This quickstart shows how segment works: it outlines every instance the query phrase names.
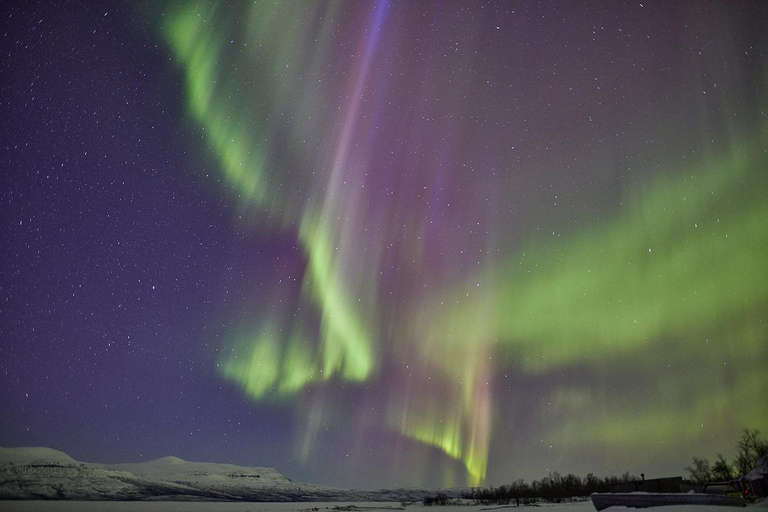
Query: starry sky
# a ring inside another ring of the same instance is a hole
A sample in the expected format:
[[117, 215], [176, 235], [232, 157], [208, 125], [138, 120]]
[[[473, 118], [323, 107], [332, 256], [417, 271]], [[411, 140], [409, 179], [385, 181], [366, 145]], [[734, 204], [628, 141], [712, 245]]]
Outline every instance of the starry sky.
[[258, 2], [9, 2], [2, 6], [0, 249], [0, 446], [50, 446], [87, 462], [134, 462], [169, 455], [195, 460], [275, 467], [293, 480], [359, 488], [501, 484], [549, 473], [679, 475], [694, 457], [732, 456], [742, 427], [768, 429], [768, 96], [768, 6], [760, 1], [368, 1]]

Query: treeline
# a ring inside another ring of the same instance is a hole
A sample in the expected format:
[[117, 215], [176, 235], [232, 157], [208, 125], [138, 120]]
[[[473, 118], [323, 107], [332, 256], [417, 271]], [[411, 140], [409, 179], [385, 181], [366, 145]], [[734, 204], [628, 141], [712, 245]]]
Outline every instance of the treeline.
[[721, 454], [717, 452], [715, 461], [710, 463], [708, 459], [694, 457], [692, 465], [685, 468], [689, 473], [689, 480], [693, 483], [699, 484], [716, 481], [728, 481], [748, 473], [753, 469], [760, 458], [768, 455], [768, 441], [764, 440], [757, 429], [752, 430], [745, 428], [737, 444], [737, 455], [735, 459], [730, 461]]
[[457, 498], [452, 498], [444, 492], [426, 496], [423, 501], [424, 505], [444, 505], [453, 504], [459, 498], [463, 500], [471, 500], [485, 503], [508, 504], [512, 503], [525, 504], [539, 500], [558, 501], [562, 499], [577, 497], [586, 497], [595, 492], [609, 492], [611, 484], [622, 482], [637, 480], [638, 478], [628, 473], [621, 476], [612, 476], [600, 478], [591, 473], [583, 478], [573, 474], [562, 475], [556, 471], [539, 480], [535, 480], [529, 483], [521, 479], [510, 484], [496, 487], [466, 489], [460, 492]]
[[[455, 503], [459, 499], [490, 503], [506, 504], [515, 503], [528, 503], [539, 499], [557, 501], [567, 498], [578, 497], [586, 497], [595, 492], [609, 492], [612, 484], [635, 481], [640, 479], [627, 472], [620, 477], [614, 476], [600, 478], [591, 473], [583, 478], [573, 474], [562, 475], [555, 472], [541, 479], [528, 483], [521, 479], [508, 485], [498, 487], [476, 488], [461, 491], [457, 497], [452, 497], [444, 492], [426, 496], [423, 501], [424, 505], [447, 505]], [[763, 440], [758, 430], [744, 429], [737, 445], [737, 456], [733, 461], [729, 461], [722, 455], [718, 453], [714, 463], [710, 463], [707, 459], [693, 458], [693, 465], [685, 468], [690, 474], [689, 479], [691, 483], [700, 484], [707, 482], [728, 481], [750, 472], [761, 457], [768, 456], [768, 441]]]
[[611, 484], [620, 482], [637, 480], [636, 476], [626, 473], [620, 477], [614, 476], [600, 478], [591, 473], [583, 478], [573, 474], [562, 475], [556, 471], [538, 480], [534, 480], [530, 484], [522, 480], [498, 487], [480, 488], [474, 488], [462, 492], [460, 497], [465, 499], [504, 504], [519, 500], [526, 502], [534, 498], [553, 500], [575, 497], [585, 497], [595, 492], [609, 492]]

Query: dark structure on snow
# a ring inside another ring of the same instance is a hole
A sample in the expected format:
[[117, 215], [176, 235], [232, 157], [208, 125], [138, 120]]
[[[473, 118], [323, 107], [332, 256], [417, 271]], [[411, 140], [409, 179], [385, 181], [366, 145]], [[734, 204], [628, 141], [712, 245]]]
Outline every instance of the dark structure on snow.
[[610, 492], [615, 493], [644, 492], [667, 493], [676, 493], [681, 492], [681, 485], [683, 481], [682, 477], [666, 477], [668, 478], [646, 479], [614, 483], [610, 485]]

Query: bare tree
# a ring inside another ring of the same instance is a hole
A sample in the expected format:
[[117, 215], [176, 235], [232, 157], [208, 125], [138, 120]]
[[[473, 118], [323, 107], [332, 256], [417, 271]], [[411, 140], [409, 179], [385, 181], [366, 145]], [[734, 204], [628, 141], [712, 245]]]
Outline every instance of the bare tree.
[[691, 482], [696, 483], [705, 483], [713, 480], [713, 471], [712, 467], [707, 459], [694, 457], [692, 466], [689, 466], [685, 468], [689, 473]]
[[714, 479], [720, 481], [727, 481], [731, 480], [734, 476], [734, 468], [732, 463], [728, 462], [722, 454], [718, 453], [717, 456], [717, 460], [713, 464], [711, 468]]
[[754, 468], [759, 458], [768, 454], [768, 441], [762, 440], [759, 430], [745, 428], [742, 432], [742, 436], [737, 445], [738, 451], [735, 463], [736, 470], [741, 475], [748, 473]]

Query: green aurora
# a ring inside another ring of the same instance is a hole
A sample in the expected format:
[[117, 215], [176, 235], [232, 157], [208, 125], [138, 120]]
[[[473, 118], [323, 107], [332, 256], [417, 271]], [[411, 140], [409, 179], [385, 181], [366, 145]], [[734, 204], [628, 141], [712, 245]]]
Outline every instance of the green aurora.
[[[503, 436], [523, 420], [497, 404], [504, 374], [553, 379], [548, 394], [548, 435], [575, 451], [595, 448], [657, 453], [673, 431], [693, 442], [726, 430], [768, 425], [768, 408], [735, 406], [734, 401], [751, 400], [768, 386], [768, 266], [765, 261], [768, 247], [768, 133], [765, 122], [752, 136], [740, 136], [697, 158], [669, 163], [639, 185], [625, 187], [620, 205], [608, 218], [584, 217], [579, 223], [542, 225], [495, 252], [497, 232], [489, 233], [484, 257], [469, 271], [457, 268], [450, 279], [436, 277], [417, 291], [408, 274], [435, 265], [451, 276], [450, 264], [429, 257], [427, 211], [390, 203], [373, 206], [368, 166], [378, 147], [369, 132], [375, 122], [361, 91], [383, 75], [376, 60], [391, 45], [376, 33], [388, 22], [385, 1], [359, 8], [359, 28], [350, 28], [354, 58], [332, 84], [309, 83], [333, 61], [327, 50], [338, 28], [352, 23], [339, 2], [255, 4], [236, 16], [217, 4], [181, 3], [164, 17], [163, 33], [186, 80], [186, 110], [205, 135], [209, 153], [216, 156], [222, 181], [256, 230], [295, 232], [307, 262], [297, 309], [244, 320], [220, 359], [221, 374], [258, 402], [297, 403], [314, 388], [344, 382], [384, 386], [388, 393], [373, 404], [379, 422], [407, 437], [435, 447], [464, 465], [470, 486], [486, 481], [491, 446], [508, 446]], [[388, 242], [393, 238], [371, 228], [373, 216], [382, 229], [405, 230], [407, 238], [392, 256]], [[644, 382], [628, 415], [621, 381]], [[575, 368], [590, 378], [572, 384], [555, 377]], [[394, 259], [400, 286], [382, 282]], [[405, 298], [395, 306], [388, 303], [391, 290], [401, 289]], [[328, 90], [346, 90], [345, 101], [328, 101]], [[296, 415], [304, 418], [310, 439], [312, 418], [297, 407]], [[237, 54], [229, 47], [229, 38], [245, 41]], [[427, 179], [440, 179], [426, 167]]]

